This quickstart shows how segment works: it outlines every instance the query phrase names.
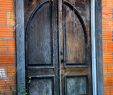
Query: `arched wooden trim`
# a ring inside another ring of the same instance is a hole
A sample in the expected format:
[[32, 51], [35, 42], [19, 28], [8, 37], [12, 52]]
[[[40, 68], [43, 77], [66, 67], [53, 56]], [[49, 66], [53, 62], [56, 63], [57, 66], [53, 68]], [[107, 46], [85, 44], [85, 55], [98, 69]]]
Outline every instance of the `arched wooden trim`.
[[26, 25], [25, 31], [27, 31], [27, 27], [29, 26], [29, 24], [34, 16], [35, 16], [35, 13], [39, 11], [37, 10], [39, 10], [43, 7], [45, 7], [43, 6], [49, 3], [52, 3], [52, 1], [48, 0], [44, 2], [43, 3], [36, 7], [30, 16], [28, 22], [27, 21], [27, 26]]
[[[27, 62], [28, 59], [27, 58], [29, 58], [28, 56], [30, 55], [26, 53], [27, 52], [27, 48], [29, 48], [28, 43], [26, 43], [28, 40], [27, 40], [28, 39], [29, 32], [27, 32], [29, 27], [29, 26], [33, 18], [33, 19], [37, 12], [39, 11], [40, 9], [45, 7], [45, 5], [50, 4], [51, 7], [52, 9], [52, 3], [54, 2], [52, 0], [47, 0], [47, 1], [43, 2], [37, 6], [36, 7], [31, 14], [29, 18], [26, 27], [25, 27], [25, 54], [27, 57], [25, 57], [26, 58], [25, 61], [26, 61], [26, 68], [29, 64], [28, 64], [29, 62]], [[37, 66], [37, 65], [35, 65], [33, 64], [33, 65], [31, 64], [32, 66]], [[51, 52], [53, 51], [53, 46]], [[51, 64], [48, 64], [48, 66]], [[38, 66], [41, 66], [41, 65], [38, 65]], [[26, 47], [28, 47], [26, 48]], [[43, 66], [45, 65], [45, 64]], [[47, 64], [46, 64], [47, 65]], [[53, 65], [53, 64], [52, 64]]]
[[67, 6], [73, 11], [75, 12], [73, 13], [75, 13], [77, 17], [80, 22], [84, 32], [85, 44], [87, 44], [87, 34], [85, 24], [80, 14], [76, 8], [68, 2], [66, 1], [64, 1], [63, 4]]
[[76, 65], [80, 66], [81, 65], [85, 65], [83, 66], [87, 65], [86, 66], [88, 65], [87, 60], [88, 62], [88, 48], [87, 43], [88, 45], [88, 40], [86, 28], [85, 24], [79, 12], [78, 11], [73, 5], [66, 1], [64, 1], [63, 4], [64, 5], [70, 8], [72, 12], [73, 11], [74, 12], [78, 19], [82, 27], [84, 35], [84, 37], [85, 41], [84, 39], [85, 45], [85, 56], [86, 54], [85, 58], [85, 62], [82, 64], [77, 63]]

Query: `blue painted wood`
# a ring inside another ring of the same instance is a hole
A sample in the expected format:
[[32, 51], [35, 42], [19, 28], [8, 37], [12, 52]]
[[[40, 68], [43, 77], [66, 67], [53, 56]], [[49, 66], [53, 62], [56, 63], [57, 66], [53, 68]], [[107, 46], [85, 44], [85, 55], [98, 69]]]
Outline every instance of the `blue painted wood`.
[[25, 94], [25, 49], [24, 45], [25, 47], [24, 40], [24, 4], [23, 0], [16, 0], [15, 4], [16, 2], [16, 48], [17, 62], [17, 95], [23, 95], [24, 92]]
[[97, 66], [97, 95], [104, 95], [104, 91], [103, 78], [103, 63], [102, 58], [103, 60], [102, 55], [102, 51], [103, 53], [102, 48], [102, 0], [95, 0], [96, 4], [95, 3], [96, 7], [95, 10], [96, 14], [95, 12], [96, 18], [96, 22], [95, 20], [96, 29], [95, 27], [96, 31], [96, 52]]
[[92, 0], [91, 3], [91, 39], [92, 53], [92, 85], [93, 91], [93, 95], [97, 95], [97, 74], [96, 76], [97, 72], [96, 65], [97, 67], [96, 62], [96, 48], [97, 50], [96, 45], [96, 39], [95, 26], [95, 0]]

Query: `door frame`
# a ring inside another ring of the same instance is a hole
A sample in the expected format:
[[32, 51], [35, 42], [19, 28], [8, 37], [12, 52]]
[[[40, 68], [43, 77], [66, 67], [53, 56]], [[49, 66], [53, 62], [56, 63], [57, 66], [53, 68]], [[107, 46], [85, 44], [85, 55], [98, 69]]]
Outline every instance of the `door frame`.
[[[91, 37], [92, 53], [92, 83], [93, 91], [93, 95], [104, 95], [103, 84], [103, 70], [102, 53], [102, 0], [91, 0]], [[25, 77], [25, 39], [24, 22], [24, 0], [15, 0], [15, 5], [16, 25], [15, 24], [16, 30], [16, 60], [17, 70], [16, 74], [17, 74], [16, 80], [17, 88], [17, 95], [21, 95], [26, 92]], [[99, 43], [96, 43], [97, 42]]]

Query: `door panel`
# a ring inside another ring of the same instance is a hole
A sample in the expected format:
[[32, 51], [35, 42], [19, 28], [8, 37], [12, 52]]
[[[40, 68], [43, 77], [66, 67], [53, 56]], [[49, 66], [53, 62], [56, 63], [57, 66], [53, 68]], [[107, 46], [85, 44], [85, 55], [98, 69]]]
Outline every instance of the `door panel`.
[[69, 8], [69, 6], [65, 5], [64, 4], [63, 11], [63, 26], [64, 30], [63, 28], [64, 36], [64, 46], [65, 60], [66, 64], [81, 64], [86, 63], [86, 59], [87, 55], [86, 57], [87, 43], [85, 41], [85, 39], [88, 39], [84, 37], [86, 37], [86, 33], [83, 32], [86, 32], [82, 26], [82, 24], [83, 24], [85, 23], [81, 23], [79, 18], [76, 15], [74, 11]]
[[54, 95], [53, 92], [53, 83], [52, 78], [47, 78], [49, 79], [43, 78], [35, 78], [33, 79], [32, 77], [29, 89], [29, 95]]
[[28, 45], [29, 48], [28, 49], [29, 55], [28, 53], [29, 57], [29, 65], [43, 65], [41, 64], [45, 65], [52, 64], [53, 54], [52, 49], [53, 51], [52, 46], [53, 48], [52, 37], [53, 37], [52, 32], [52, 22], [51, 17], [52, 19], [51, 14], [51, 7], [50, 3], [46, 3], [45, 5], [38, 10], [36, 12], [32, 17], [30, 21], [29, 25], [27, 29], [29, 33], [28, 36], [29, 40], [28, 41], [29, 44]]
[[65, 89], [66, 91], [65, 95], [87, 95], [88, 91], [87, 93], [87, 86], [88, 88], [87, 81], [87, 77], [83, 76], [84, 77], [76, 76], [72, 76], [70, 77], [66, 77], [66, 89]]

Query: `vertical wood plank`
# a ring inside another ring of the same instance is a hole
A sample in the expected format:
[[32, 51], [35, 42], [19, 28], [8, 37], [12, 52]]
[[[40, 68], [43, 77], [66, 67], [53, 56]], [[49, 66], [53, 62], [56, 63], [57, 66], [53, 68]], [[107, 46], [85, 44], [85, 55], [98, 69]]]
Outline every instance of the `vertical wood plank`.
[[22, 0], [17, 0], [15, 1], [16, 7], [16, 48], [17, 62], [17, 95], [23, 95], [25, 92], [25, 49], [24, 45], [25, 47], [24, 38], [24, 1]]
[[95, 16], [96, 14], [96, 19], [95, 23], [96, 27], [95, 25], [96, 29], [95, 27], [96, 31], [95, 29], [96, 33], [96, 52], [97, 66], [97, 95], [104, 95], [104, 90], [103, 86], [104, 88], [103, 81], [103, 63], [102, 58], [103, 60], [102, 55], [102, 0], [95, 0], [96, 2], [95, 6], [96, 5], [95, 13], [96, 11]]

